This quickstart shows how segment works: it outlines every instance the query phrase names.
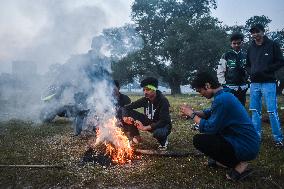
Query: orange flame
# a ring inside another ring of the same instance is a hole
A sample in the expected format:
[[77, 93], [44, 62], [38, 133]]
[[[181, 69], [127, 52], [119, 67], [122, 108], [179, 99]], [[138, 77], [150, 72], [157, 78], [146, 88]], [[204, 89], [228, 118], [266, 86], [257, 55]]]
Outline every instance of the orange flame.
[[133, 150], [126, 135], [124, 133], [117, 125], [118, 121], [115, 117], [111, 119], [110, 119], [105, 123], [101, 126], [99, 130], [97, 130], [97, 135], [96, 144], [97, 144], [103, 141], [106, 146], [106, 154], [108, 154], [112, 159], [113, 163], [123, 164], [132, 160], [134, 155]]

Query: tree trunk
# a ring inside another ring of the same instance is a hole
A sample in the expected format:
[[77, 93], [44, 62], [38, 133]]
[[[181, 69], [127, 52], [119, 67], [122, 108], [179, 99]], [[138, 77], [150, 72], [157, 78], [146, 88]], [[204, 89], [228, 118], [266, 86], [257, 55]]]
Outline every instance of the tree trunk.
[[176, 81], [171, 81], [173, 82], [169, 83], [171, 91], [171, 95], [181, 94], [180, 82]]

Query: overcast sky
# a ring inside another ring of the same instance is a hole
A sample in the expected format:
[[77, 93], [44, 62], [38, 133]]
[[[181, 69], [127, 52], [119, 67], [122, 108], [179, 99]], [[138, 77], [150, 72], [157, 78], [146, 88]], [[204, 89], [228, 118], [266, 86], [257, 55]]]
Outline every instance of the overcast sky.
[[[8, 0], [0, 0], [0, 64], [0, 72], [11, 72], [11, 62], [15, 60], [31, 60], [37, 63], [39, 69], [47, 70], [48, 65], [55, 63], [62, 63], [73, 54], [86, 53], [90, 48], [91, 41], [92, 37], [99, 34], [103, 28], [121, 26], [126, 23], [130, 22], [130, 7], [132, 0]], [[284, 0], [217, 0], [217, 10], [212, 10], [213, 16], [218, 17], [220, 21], [227, 25], [243, 25], [248, 18], [257, 15], [264, 15], [269, 17], [273, 22], [269, 25], [271, 30], [279, 30], [284, 28]]]
[[212, 11], [213, 15], [221, 20], [224, 24], [229, 25], [244, 25], [246, 20], [255, 15], [259, 16], [264, 15], [270, 18], [273, 21], [269, 25], [270, 30], [280, 30], [284, 28], [284, 0], [217, 0], [217, 9]]

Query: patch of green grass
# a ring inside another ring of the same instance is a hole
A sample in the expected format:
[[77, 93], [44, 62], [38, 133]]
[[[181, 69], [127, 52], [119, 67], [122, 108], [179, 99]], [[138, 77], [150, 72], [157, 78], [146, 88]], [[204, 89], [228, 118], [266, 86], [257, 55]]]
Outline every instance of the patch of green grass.
[[[207, 158], [203, 156], [175, 157], [165, 157], [149, 156], [143, 155], [141, 159], [135, 160], [130, 164], [120, 165], [105, 167], [89, 164], [81, 167], [78, 163], [85, 151], [89, 137], [73, 137], [72, 134], [71, 122], [64, 119], [58, 119], [52, 123], [43, 125], [15, 120], [0, 123], [0, 164], [27, 164], [25, 165], [33, 164], [60, 165], [64, 168], [0, 168], [0, 188], [22, 188], [26, 187], [35, 188], [122, 188], [239, 188], [280, 188], [284, 186], [284, 150], [274, 149], [272, 139], [271, 128], [267, 121], [263, 121], [263, 135], [261, 151], [257, 159], [251, 162], [251, 166], [255, 168], [256, 173], [246, 180], [240, 183], [229, 182], [225, 178], [226, 169], [213, 169], [203, 165], [207, 162]], [[180, 95], [182, 96], [167, 96], [171, 105], [171, 113], [173, 124], [173, 129], [171, 135], [169, 136], [170, 150], [183, 151], [195, 151], [192, 142], [192, 137], [198, 132], [191, 129], [193, 124], [191, 121], [182, 120], [179, 115], [179, 106], [183, 103], [191, 104], [194, 109], [202, 109], [210, 106], [210, 101], [198, 96]], [[149, 149], [156, 148], [158, 144], [149, 133], [142, 133], [143, 141], [140, 147]], [[282, 124], [284, 124], [284, 110], [279, 110], [279, 114]], [[284, 107], [284, 97], [279, 97], [279, 105]], [[138, 96], [131, 96], [132, 101], [140, 97]], [[267, 116], [264, 109], [264, 117], [268, 117]]]

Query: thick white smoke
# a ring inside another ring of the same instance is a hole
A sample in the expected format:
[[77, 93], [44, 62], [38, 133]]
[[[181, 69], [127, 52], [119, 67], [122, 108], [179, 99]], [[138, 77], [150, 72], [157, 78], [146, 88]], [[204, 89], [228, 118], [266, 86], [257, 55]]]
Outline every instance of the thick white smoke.
[[[103, 115], [104, 110], [106, 109], [113, 114], [112, 94], [111, 96], [112, 87], [109, 85], [110, 77], [102, 77], [98, 75], [99, 78], [93, 82], [89, 72], [92, 67], [96, 69], [101, 69], [100, 64], [104, 64], [106, 70], [110, 69], [110, 65], [104, 61], [105, 57], [97, 52], [100, 49], [91, 49], [92, 38], [100, 34], [104, 28], [120, 26], [130, 21], [130, 0], [110, 0], [106, 1], [102, 0], [86, 0], [82, 1], [74, 0], [13, 0], [1, 2], [0, 11], [0, 26], [1, 24], [0, 36], [0, 120], [5, 120], [15, 118], [37, 120], [41, 110], [45, 104], [42, 100], [47, 96], [43, 94], [47, 87], [52, 85], [65, 87], [61, 95], [62, 99], [58, 105], [74, 104], [74, 94], [78, 92], [83, 92], [88, 94], [88, 104], [97, 112]], [[95, 73], [92, 77], [96, 78], [96, 70], [91, 70]]]
[[11, 72], [11, 62], [15, 60], [34, 61], [40, 73], [45, 72], [51, 64], [64, 62], [69, 58], [71, 54], [85, 53], [90, 48], [92, 37], [100, 33], [102, 29], [116, 26], [120, 26], [130, 21], [130, 0], [83, 0], [85, 1], [71, 0], [12, 0], [8, 1], [1, 1], [0, 12], [0, 23], [1, 27], [0, 34], [0, 72]]

